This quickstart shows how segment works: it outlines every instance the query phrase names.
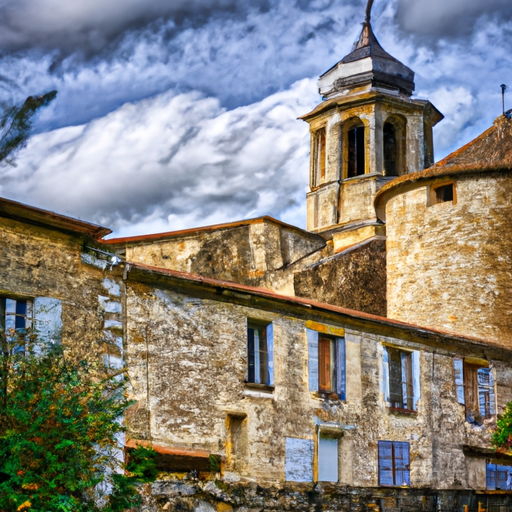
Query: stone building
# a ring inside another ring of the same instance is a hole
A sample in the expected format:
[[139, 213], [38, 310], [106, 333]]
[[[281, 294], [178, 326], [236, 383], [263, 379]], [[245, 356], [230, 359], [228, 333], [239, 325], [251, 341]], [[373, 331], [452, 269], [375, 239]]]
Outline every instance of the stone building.
[[433, 166], [432, 128], [443, 117], [430, 102], [413, 98], [414, 73], [383, 50], [372, 31], [369, 14], [353, 51], [319, 78], [323, 102], [304, 118], [311, 128], [311, 157], [307, 231], [267, 217], [177, 232], [104, 240], [111, 230], [0, 198], [0, 324], [3, 329], [37, 325], [45, 341], [61, 342], [89, 356], [99, 354], [113, 367], [127, 365], [136, 404], [127, 412], [127, 451], [139, 444], [152, 445], [159, 453], [160, 480], [147, 489], [145, 510], [262, 512], [268, 510], [433, 511], [495, 510], [507, 506], [512, 484], [512, 458], [494, 451], [489, 440], [498, 415], [512, 399], [511, 252], [509, 231], [512, 160], [512, 119], [500, 115], [493, 127], [465, 147]]

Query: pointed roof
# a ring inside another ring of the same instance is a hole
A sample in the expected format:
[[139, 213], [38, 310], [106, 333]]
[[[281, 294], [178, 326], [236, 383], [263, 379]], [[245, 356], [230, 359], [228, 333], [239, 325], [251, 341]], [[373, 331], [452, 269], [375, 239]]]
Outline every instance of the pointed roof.
[[368, 14], [361, 33], [351, 52], [322, 75], [319, 80], [320, 93], [328, 98], [338, 94], [340, 90], [367, 84], [371, 86], [397, 90], [403, 94], [410, 96], [414, 90], [414, 72], [384, 50], [375, 36]]

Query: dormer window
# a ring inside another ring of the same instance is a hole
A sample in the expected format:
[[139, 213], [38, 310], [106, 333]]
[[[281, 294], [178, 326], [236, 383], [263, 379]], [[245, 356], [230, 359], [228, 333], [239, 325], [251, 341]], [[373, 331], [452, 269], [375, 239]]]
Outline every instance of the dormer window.
[[449, 182], [437, 185], [432, 185], [430, 188], [429, 201], [428, 205], [431, 206], [437, 204], [445, 203], [449, 203], [456, 204], [456, 197], [455, 182]]
[[348, 129], [347, 134], [348, 157], [347, 160], [347, 178], [359, 176], [365, 174], [366, 161], [365, 140], [365, 130], [364, 125], [359, 119], [356, 123], [351, 123]]

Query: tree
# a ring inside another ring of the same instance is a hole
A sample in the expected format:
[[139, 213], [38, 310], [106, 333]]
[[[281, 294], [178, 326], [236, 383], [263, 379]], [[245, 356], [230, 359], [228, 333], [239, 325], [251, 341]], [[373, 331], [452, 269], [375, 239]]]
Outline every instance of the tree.
[[508, 453], [512, 452], [512, 402], [508, 402], [505, 410], [503, 414], [498, 416], [496, 427], [492, 436], [492, 443], [499, 452]]
[[57, 511], [75, 512], [103, 510], [107, 512], [117, 512], [138, 505], [141, 500], [136, 488], [140, 483], [154, 480], [156, 476], [155, 451], [145, 448], [134, 450], [128, 463], [124, 462], [118, 438], [123, 434], [122, 414], [131, 403], [126, 392], [127, 379], [123, 370], [114, 372], [102, 364], [74, 359], [58, 345], [42, 351], [35, 339], [20, 341], [19, 336], [0, 335], [2, 349], [0, 371], [0, 511], [52, 512]]
[[21, 106], [5, 104], [1, 105], [3, 112], [0, 116], [0, 163], [4, 163], [13, 164], [13, 156], [17, 151], [25, 146], [30, 135], [33, 123], [34, 115], [42, 108], [48, 106], [51, 101], [56, 97], [58, 91], [52, 91], [41, 96], [35, 97], [29, 96]]

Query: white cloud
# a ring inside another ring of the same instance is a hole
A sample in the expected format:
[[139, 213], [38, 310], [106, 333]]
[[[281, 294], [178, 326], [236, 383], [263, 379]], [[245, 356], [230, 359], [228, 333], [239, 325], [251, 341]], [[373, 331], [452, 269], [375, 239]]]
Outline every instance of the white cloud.
[[274, 94], [260, 102], [228, 111], [220, 107], [218, 100], [204, 97], [197, 93], [179, 94], [166, 93], [134, 104], [127, 104], [108, 115], [82, 126], [64, 128], [34, 136], [25, 150], [19, 154], [17, 168], [1, 168], [1, 194], [112, 227], [121, 235], [170, 230], [268, 214], [289, 219], [290, 213], [305, 210], [304, 202], [308, 171], [308, 126], [295, 118], [311, 110], [317, 99], [316, 84], [311, 80], [303, 80], [293, 85], [290, 90]]

